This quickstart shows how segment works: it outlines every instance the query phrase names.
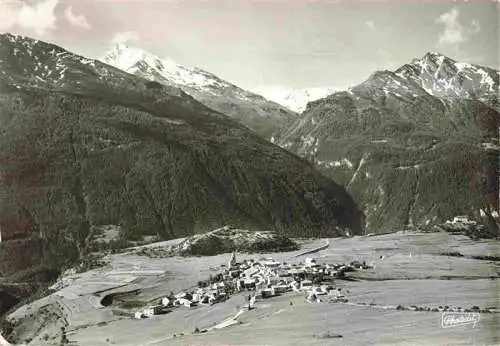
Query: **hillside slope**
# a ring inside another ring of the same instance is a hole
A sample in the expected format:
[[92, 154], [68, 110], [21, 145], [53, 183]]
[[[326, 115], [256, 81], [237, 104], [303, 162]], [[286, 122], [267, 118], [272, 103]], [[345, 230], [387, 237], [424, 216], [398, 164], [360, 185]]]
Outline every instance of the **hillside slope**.
[[116, 225], [124, 242], [150, 235], [164, 239], [175, 238], [216, 228], [225, 224], [252, 229], [273, 230], [291, 235], [338, 234], [348, 227], [354, 234], [361, 233], [360, 214], [353, 200], [342, 187], [320, 174], [307, 162], [275, 145], [269, 143], [238, 123], [198, 102], [178, 88], [166, 86], [137, 77], [105, 64], [72, 54], [56, 46], [25, 37], [5, 34], [0, 36], [0, 223], [2, 238], [0, 257], [0, 273], [8, 274], [36, 264], [58, 268], [73, 263], [93, 249], [92, 239], [97, 228], [103, 225]]
[[468, 214], [473, 216], [484, 211], [498, 211], [498, 168], [499, 154], [498, 131], [499, 127], [498, 98], [499, 72], [488, 68], [459, 63], [436, 53], [430, 53], [395, 71], [377, 71], [363, 83], [344, 92], [338, 92], [323, 99], [310, 103], [299, 121], [280, 137], [279, 144], [316, 164], [323, 172], [345, 186], [365, 212], [366, 232], [389, 232], [408, 225], [420, 225], [435, 221], [442, 222], [456, 215]]

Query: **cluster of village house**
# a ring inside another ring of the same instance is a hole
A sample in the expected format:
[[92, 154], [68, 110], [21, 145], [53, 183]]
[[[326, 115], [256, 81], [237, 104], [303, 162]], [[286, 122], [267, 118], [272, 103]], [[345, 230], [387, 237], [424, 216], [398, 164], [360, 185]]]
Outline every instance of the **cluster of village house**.
[[321, 302], [325, 297], [330, 301], [347, 301], [341, 290], [321, 283], [330, 279], [343, 277], [345, 272], [371, 268], [365, 262], [361, 263], [356, 261], [347, 265], [343, 264], [330, 265], [317, 263], [313, 258], [306, 258], [303, 264], [291, 264], [281, 263], [270, 258], [263, 258], [257, 262], [252, 259], [238, 263], [233, 252], [229, 263], [217, 278], [204, 287], [200, 287], [190, 292], [181, 292], [172, 296], [162, 298], [161, 304], [149, 307], [135, 313], [135, 318], [140, 319], [163, 313], [167, 309], [182, 306], [189, 307], [206, 304], [213, 304], [224, 300], [233, 292], [240, 292], [245, 291], [249, 292], [248, 299], [248, 308], [251, 309], [255, 303], [256, 299], [265, 299], [291, 291], [302, 292], [309, 302]]
[[452, 219], [454, 220], [447, 220], [445, 223], [445, 224], [450, 225], [465, 224], [463, 225], [476, 225], [477, 223], [477, 222], [473, 220], [469, 220], [469, 218], [468, 217], [464, 215], [465, 216], [456, 216]]

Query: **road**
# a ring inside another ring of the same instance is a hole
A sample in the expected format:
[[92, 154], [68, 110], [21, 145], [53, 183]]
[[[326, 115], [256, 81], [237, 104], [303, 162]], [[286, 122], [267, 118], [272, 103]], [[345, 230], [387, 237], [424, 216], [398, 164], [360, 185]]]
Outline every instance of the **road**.
[[207, 329], [209, 331], [213, 330], [214, 329], [219, 329], [227, 327], [238, 323], [237, 318], [241, 315], [242, 315], [244, 311], [245, 310], [241, 309], [233, 316], [228, 318], [223, 321], [212, 327]]
[[296, 255], [295, 256], [295, 257], [299, 257], [308, 254], [315, 253], [328, 248], [330, 244], [329, 241], [330, 240], [326, 240], [324, 245], [318, 247], [310, 250], [307, 250], [303, 252]]

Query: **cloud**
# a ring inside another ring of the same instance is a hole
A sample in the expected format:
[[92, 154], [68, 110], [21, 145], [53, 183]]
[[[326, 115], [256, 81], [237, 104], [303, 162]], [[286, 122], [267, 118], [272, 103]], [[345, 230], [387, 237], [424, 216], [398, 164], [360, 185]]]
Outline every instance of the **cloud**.
[[0, 31], [4, 31], [8, 30], [17, 25], [17, 19], [19, 15], [20, 7], [21, 3], [3, 0], [0, 0]]
[[56, 23], [57, 19], [54, 12], [59, 0], [44, 0], [40, 1], [35, 4], [31, 4], [18, 0], [0, 0], [0, 31], [7, 31], [16, 27], [32, 31], [41, 36], [45, 35], [52, 30], [56, 28]]
[[457, 8], [452, 8], [450, 11], [443, 14], [437, 19], [438, 23], [444, 24], [444, 31], [440, 34], [439, 39], [439, 44], [459, 44], [466, 41], [465, 36], [464, 29], [458, 20], [459, 12]]
[[73, 8], [72, 6], [68, 6], [65, 11], [64, 13], [64, 17], [71, 25], [82, 28], [87, 29], [91, 29], [91, 26], [84, 15], [78, 15], [74, 13]]
[[469, 27], [462, 25], [459, 19], [460, 14], [459, 10], [454, 6], [450, 11], [444, 13], [437, 18], [436, 22], [444, 25], [444, 30], [440, 34], [438, 40], [439, 44], [457, 45], [457, 46], [468, 41], [473, 34], [477, 34], [481, 29], [478, 21], [474, 19]]
[[372, 21], [366, 21], [365, 23], [369, 28], [371, 31], [375, 31], [376, 27], [375, 28], [375, 23]]
[[134, 31], [126, 31], [122, 32], [119, 32], [115, 34], [111, 41], [113, 45], [114, 44], [125, 44], [131, 41], [138, 41], [140, 38], [138, 32]]
[[481, 27], [478, 21], [477, 20], [473, 20], [472, 23], [472, 32], [475, 33], [479, 33], [481, 31]]

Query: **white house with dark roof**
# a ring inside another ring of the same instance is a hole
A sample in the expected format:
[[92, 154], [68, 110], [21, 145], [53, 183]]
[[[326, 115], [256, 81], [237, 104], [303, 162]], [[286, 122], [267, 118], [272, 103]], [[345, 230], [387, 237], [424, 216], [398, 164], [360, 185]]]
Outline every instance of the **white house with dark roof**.
[[302, 289], [302, 290], [311, 288], [313, 285], [312, 281], [310, 280], [302, 280], [300, 284], [300, 289]]
[[264, 266], [272, 268], [278, 267], [280, 264], [280, 262], [274, 260], [273, 258], [269, 257], [268, 258], [264, 258], [261, 262]]

